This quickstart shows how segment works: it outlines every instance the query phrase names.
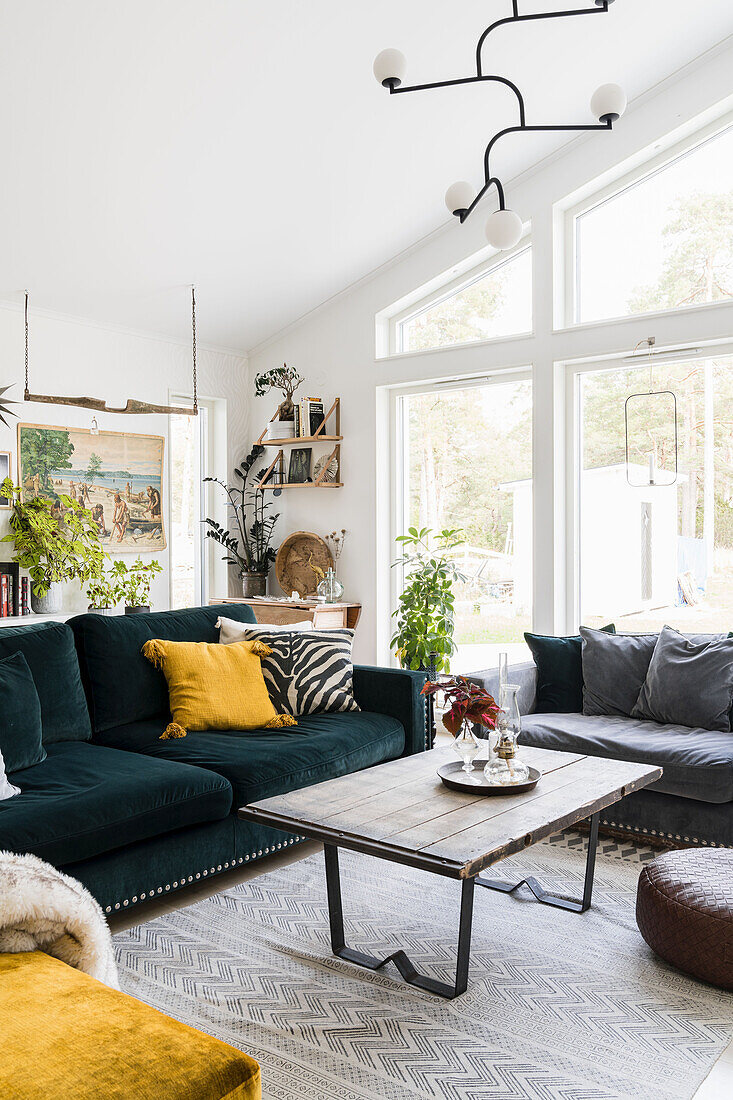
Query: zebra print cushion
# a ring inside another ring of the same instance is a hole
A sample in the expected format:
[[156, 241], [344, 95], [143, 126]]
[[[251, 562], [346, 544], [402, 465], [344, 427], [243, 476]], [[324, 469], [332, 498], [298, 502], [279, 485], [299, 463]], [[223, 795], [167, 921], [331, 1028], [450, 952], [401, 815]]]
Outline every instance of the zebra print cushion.
[[244, 624], [247, 639], [263, 641], [273, 652], [261, 661], [264, 678], [275, 708], [296, 717], [317, 713], [355, 711], [360, 709], [353, 695], [353, 666], [351, 654], [354, 630], [346, 629], [300, 632], [268, 631], [266, 626]]

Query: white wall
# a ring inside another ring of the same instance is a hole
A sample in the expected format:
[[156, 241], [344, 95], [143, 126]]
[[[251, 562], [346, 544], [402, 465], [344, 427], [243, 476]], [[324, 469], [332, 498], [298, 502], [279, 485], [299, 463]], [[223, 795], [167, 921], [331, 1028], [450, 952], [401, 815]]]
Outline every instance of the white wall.
[[[508, 185], [507, 202], [532, 223], [534, 270], [534, 332], [530, 337], [484, 343], [464, 348], [375, 359], [375, 314], [485, 247], [482, 216], [478, 213], [461, 228], [453, 222], [395, 261], [250, 353], [250, 374], [288, 361], [308, 379], [303, 390], [342, 398], [343, 490], [305, 490], [281, 495], [279, 537], [296, 528], [324, 534], [338, 526], [350, 530], [340, 570], [348, 598], [362, 600], [365, 609], [356, 640], [356, 656], [362, 660], [385, 660], [389, 625], [389, 571], [390, 543], [388, 479], [390, 448], [385, 387], [531, 365], [534, 385], [534, 625], [542, 632], [561, 631], [572, 625], [572, 554], [568, 552], [570, 504], [566, 499], [566, 362], [625, 354], [653, 331], [660, 346], [728, 339], [733, 333], [733, 306], [702, 307], [685, 313], [566, 328], [558, 312], [563, 290], [557, 284], [557, 207], [573, 193], [626, 163], [626, 171], [655, 142], [729, 97], [733, 50], [729, 46], [637, 101], [611, 134], [590, 134], [573, 143], [566, 153], [548, 159], [538, 170]], [[253, 423], [265, 423], [276, 403], [265, 397], [253, 403]], [[440, 181], [436, 180], [436, 222], [439, 216]], [[384, 169], [399, 174], [401, 165], [394, 162]], [[477, 155], [481, 147], [481, 133], [477, 132]]]
[[[191, 348], [188, 344], [32, 310], [30, 355], [32, 391], [109, 398], [118, 394], [164, 404], [168, 403], [170, 390], [191, 393]], [[240, 461], [249, 445], [247, 357], [198, 346], [199, 391], [202, 396], [227, 400], [227, 469], [216, 472], [227, 478], [235, 461]], [[21, 403], [11, 407], [23, 422], [90, 428], [91, 413], [70, 407], [22, 403], [24, 348], [22, 309], [13, 303], [0, 303], [0, 361], [3, 365], [0, 386], [15, 384], [5, 396]], [[163, 492], [166, 534], [169, 539], [168, 446], [168, 417], [152, 415], [137, 416], [98, 414], [99, 429], [161, 435], [166, 439], [166, 467]], [[165, 571], [154, 580], [152, 595], [154, 608], [161, 610], [169, 607], [168, 549], [142, 555], [144, 560], [159, 559]], [[13, 452], [13, 477], [17, 477], [17, 422], [12, 420], [9, 429], [0, 424], [0, 450]], [[86, 611], [86, 602], [77, 583], [64, 587], [64, 612]], [[8, 532], [8, 511], [0, 511], [0, 537]], [[12, 559], [12, 543], [0, 545], [0, 560]]]

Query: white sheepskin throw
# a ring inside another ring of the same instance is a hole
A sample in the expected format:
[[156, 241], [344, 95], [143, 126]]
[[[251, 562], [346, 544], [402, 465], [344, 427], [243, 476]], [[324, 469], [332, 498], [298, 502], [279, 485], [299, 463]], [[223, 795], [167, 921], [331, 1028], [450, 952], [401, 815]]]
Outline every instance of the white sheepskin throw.
[[41, 950], [114, 988], [120, 988], [110, 933], [101, 907], [81, 884], [35, 856], [0, 851], [0, 952], [15, 953]]

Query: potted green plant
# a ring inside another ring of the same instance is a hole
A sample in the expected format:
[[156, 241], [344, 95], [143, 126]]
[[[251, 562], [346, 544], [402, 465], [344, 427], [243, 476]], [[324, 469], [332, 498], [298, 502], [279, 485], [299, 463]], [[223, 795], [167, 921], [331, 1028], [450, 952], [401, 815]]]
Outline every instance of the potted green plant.
[[10, 533], [1, 540], [15, 545], [14, 561], [29, 573], [31, 580], [31, 606], [36, 613], [55, 614], [62, 609], [62, 584], [77, 579], [82, 585], [101, 575], [106, 555], [99, 539], [99, 530], [90, 512], [70, 497], [61, 494], [55, 501], [39, 496], [27, 501], [22, 501], [22, 490], [6, 478], [0, 487], [0, 495], [13, 501], [10, 519]]
[[124, 593], [119, 575], [114, 570], [114, 566], [110, 568], [91, 580], [86, 589], [86, 595], [89, 602], [88, 611], [104, 615], [111, 615], [115, 614], [117, 606], [123, 598]]
[[450, 660], [456, 649], [453, 639], [454, 627], [454, 595], [452, 589], [454, 582], [465, 580], [453, 561], [453, 551], [464, 542], [462, 530], [446, 529], [434, 535], [431, 529], [410, 527], [406, 535], [399, 536], [396, 540], [404, 552], [392, 566], [404, 568], [405, 586], [399, 598], [399, 605], [393, 616], [398, 622], [390, 644], [404, 668], [427, 671], [433, 681], [439, 672], [450, 672]]
[[[226, 494], [230, 523], [235, 529], [234, 533], [211, 518], [204, 520], [208, 527], [205, 536], [219, 543], [226, 551], [222, 560], [238, 569], [245, 597], [262, 596], [266, 594], [267, 576], [277, 554], [272, 545], [274, 527], [280, 514], [269, 514], [272, 506], [261, 489], [248, 488], [247, 482], [254, 465], [264, 452], [263, 446], [255, 446], [248, 456], [233, 472], [242, 484], [230, 485], [217, 478], [207, 477], [203, 481], [216, 483], [223, 488]], [[262, 469], [256, 476], [257, 481], [262, 480], [266, 471]]]
[[150, 611], [151, 605], [150, 591], [153, 577], [162, 572], [162, 567], [156, 559], [145, 564], [139, 556], [132, 564], [128, 565], [121, 559], [116, 560], [111, 567], [110, 573], [119, 585], [121, 596], [125, 602], [125, 615], [131, 615]]

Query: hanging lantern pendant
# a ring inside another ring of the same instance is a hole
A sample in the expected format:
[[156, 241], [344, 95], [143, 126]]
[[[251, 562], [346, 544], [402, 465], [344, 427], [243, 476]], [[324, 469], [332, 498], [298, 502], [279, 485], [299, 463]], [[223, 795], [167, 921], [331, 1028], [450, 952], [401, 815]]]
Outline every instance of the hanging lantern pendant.
[[[626, 476], [628, 484], [635, 488], [661, 488], [674, 486], [678, 479], [678, 411], [676, 394], [671, 390], [654, 390], [653, 359], [655, 337], [640, 342], [648, 344], [650, 377], [648, 391], [631, 394], [626, 400], [624, 408]], [[674, 461], [673, 469], [667, 469], [659, 452], [660, 433], [666, 422], [666, 431], [664, 437], [670, 445]], [[640, 463], [633, 462], [633, 455], [646, 455], [642, 471]], [[639, 443], [634, 432], [639, 429]]]
[[25, 292], [24, 307], [25, 341], [25, 381], [24, 400], [30, 402], [78, 407], [95, 412], [105, 412], [119, 414], [152, 414], [194, 416], [198, 415], [197, 378], [196, 314], [195, 287], [191, 286], [192, 321], [192, 384], [193, 406], [180, 406], [160, 405], [129, 398], [123, 407], [111, 407], [105, 400], [88, 397], [70, 397], [59, 395], [45, 395], [31, 393], [29, 387], [29, 348], [28, 291]]

